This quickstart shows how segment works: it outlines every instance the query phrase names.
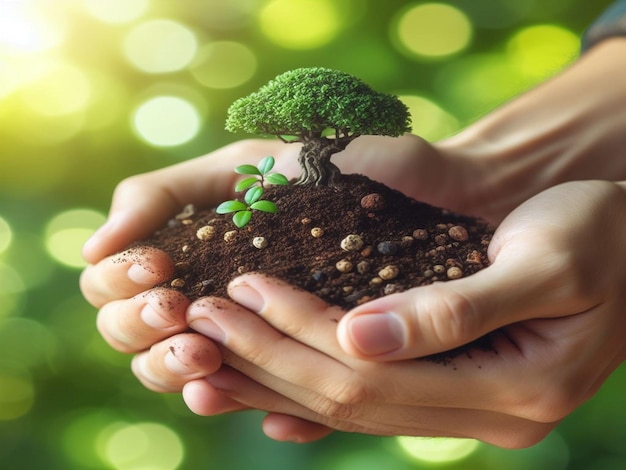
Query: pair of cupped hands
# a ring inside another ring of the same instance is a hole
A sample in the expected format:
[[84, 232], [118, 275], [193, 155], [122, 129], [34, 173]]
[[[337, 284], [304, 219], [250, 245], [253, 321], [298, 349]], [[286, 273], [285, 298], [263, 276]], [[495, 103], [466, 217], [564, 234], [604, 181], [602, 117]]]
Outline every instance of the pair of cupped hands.
[[[626, 91], [610, 75], [624, 70], [624, 40], [613, 40], [597, 46], [562, 74], [488, 115], [453, 138], [432, 145], [411, 134], [398, 138], [362, 136], [333, 158], [342, 171], [365, 174], [423, 202], [487, 220], [497, 226], [488, 251], [490, 266], [467, 278], [420, 287], [377, 299], [346, 312], [310, 294], [260, 274], [245, 274], [229, 283], [229, 299], [208, 297], [191, 302], [177, 291], [154, 286], [170, 278], [174, 264], [167, 254], [152, 248], [129, 257], [116, 254], [130, 243], [148, 236], [188, 203], [210, 207], [233, 196], [234, 166], [275, 155], [278, 171], [293, 177], [298, 173], [297, 144], [258, 140], [241, 141], [194, 160], [124, 180], [115, 190], [109, 220], [88, 240], [83, 253], [89, 264], [81, 276], [81, 288], [87, 300], [99, 309], [97, 324], [104, 339], [116, 350], [133, 354], [132, 371], [147, 388], [159, 392], [181, 392], [189, 409], [203, 416], [250, 409], [267, 411], [262, 430], [272, 439], [310, 443], [336, 430], [371, 434], [470, 437], [504, 447], [524, 447], [540, 441], [566, 416], [591, 397], [626, 356], [626, 182]], [[452, 349], [490, 333], [495, 351], [474, 350], [454, 358], [454, 367], [416, 358]]]

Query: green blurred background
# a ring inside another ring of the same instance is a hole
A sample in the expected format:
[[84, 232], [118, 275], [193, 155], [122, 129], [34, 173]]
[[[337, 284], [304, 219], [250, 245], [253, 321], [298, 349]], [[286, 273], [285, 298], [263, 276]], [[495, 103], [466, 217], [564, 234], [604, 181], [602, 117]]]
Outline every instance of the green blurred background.
[[82, 299], [76, 283], [84, 263], [80, 257], [81, 244], [104, 219], [113, 189], [122, 178], [200, 155], [239, 138], [223, 131], [226, 106], [281, 72], [300, 66], [326, 66], [352, 73], [379, 90], [399, 94], [413, 112], [414, 132], [432, 141], [450, 135], [504, 101], [552, 75], [576, 58], [581, 32], [611, 2], [582, 0], [453, 0], [434, 3], [391, 0], [0, 0], [0, 467], [10, 469], [255, 469], [394, 470], [435, 468], [458, 469], [622, 469], [626, 460], [625, 368], [620, 368], [592, 401], [580, 408], [541, 444], [527, 450], [507, 451], [472, 441], [390, 438], [337, 434], [312, 445], [279, 444], [264, 437], [260, 429], [261, 414], [253, 412], [205, 419], [188, 412], [179, 395], [158, 395], [142, 388], [129, 371], [129, 358], [108, 348], [94, 329], [95, 310]]

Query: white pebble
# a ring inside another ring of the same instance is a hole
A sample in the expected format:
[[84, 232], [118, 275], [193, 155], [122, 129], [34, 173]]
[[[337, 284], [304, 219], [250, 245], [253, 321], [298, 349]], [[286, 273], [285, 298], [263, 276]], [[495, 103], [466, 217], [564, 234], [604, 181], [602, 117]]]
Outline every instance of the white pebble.
[[267, 240], [263, 237], [255, 237], [253, 240], [253, 246], [257, 248], [258, 249], [262, 249], [266, 248], [268, 244]]
[[364, 243], [362, 239], [359, 235], [354, 234], [350, 234], [344, 238], [341, 242], [340, 247], [345, 251], [357, 251], [362, 248]]
[[210, 225], [206, 225], [198, 229], [196, 233], [197, 238], [201, 240], [206, 241], [212, 239], [215, 235], [216, 231], [215, 227]]

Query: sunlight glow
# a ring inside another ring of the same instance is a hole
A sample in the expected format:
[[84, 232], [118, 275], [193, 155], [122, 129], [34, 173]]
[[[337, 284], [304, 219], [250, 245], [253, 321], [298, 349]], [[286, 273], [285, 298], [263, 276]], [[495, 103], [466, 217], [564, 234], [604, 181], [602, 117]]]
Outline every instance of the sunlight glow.
[[185, 452], [183, 444], [180, 438], [173, 430], [161, 424], [145, 422], [134, 424], [123, 424], [113, 425], [112, 431], [106, 429], [102, 432], [110, 435], [104, 437], [104, 457], [115, 469], [122, 470], [146, 469], [157, 470], [174, 470], [179, 466], [183, 459]]
[[401, 13], [392, 31], [398, 47], [401, 51], [414, 58], [442, 58], [460, 52], [470, 44], [472, 37], [472, 25], [468, 17], [460, 10], [450, 5], [438, 3], [427, 3], [409, 7]]
[[181, 145], [194, 138], [198, 133], [201, 127], [201, 117], [196, 108], [189, 102], [181, 98], [172, 96], [158, 96], [148, 100], [139, 106], [134, 115], [133, 122], [135, 128], [140, 137], [152, 145], [165, 147]]
[[259, 13], [259, 19], [262, 31], [271, 41], [282, 47], [290, 49], [314, 49], [325, 45], [333, 40], [339, 32], [342, 24], [337, 7], [331, 0], [299, 0], [295, 2], [291, 0], [270, 0]]
[[0, 50], [5, 49], [10, 53], [19, 54], [30, 53], [48, 50], [57, 46], [63, 42], [65, 34], [62, 28], [63, 22], [57, 18], [53, 21], [39, 10], [43, 5], [37, 5], [37, 2], [15, 1], [9, 2], [1, 1], [0, 6]]
[[17, 419], [25, 415], [32, 409], [34, 402], [34, 387], [32, 382], [22, 377], [1, 374], [0, 377], [0, 422], [5, 421], [9, 421]]
[[178, 22], [167, 19], [158, 19], [144, 22], [134, 28], [126, 35], [123, 46], [124, 54], [132, 65], [147, 73], [166, 73], [173, 72], [183, 69], [193, 60], [198, 47], [195, 35], [189, 28]]
[[257, 58], [250, 48], [241, 43], [228, 41], [218, 41], [207, 44], [201, 48], [191, 67], [191, 72], [198, 82], [210, 88], [221, 89], [234, 88], [243, 84], [253, 77], [257, 68]]
[[545, 24], [547, 25], [537, 25], [521, 29], [507, 42], [507, 53], [512, 64], [516, 65], [524, 76], [537, 81], [547, 78], [560, 70], [577, 57], [580, 47], [580, 40], [578, 36], [568, 29], [555, 25]]
[[81, 69], [73, 65], [60, 62], [52, 62], [47, 69], [41, 70], [39, 76], [23, 87], [23, 93], [24, 99], [31, 109], [45, 116], [59, 116], [82, 111], [88, 106], [91, 95], [91, 86], [84, 73]]
[[102, 213], [96, 211], [85, 209], [73, 209], [60, 213], [51, 219], [46, 228], [46, 235], [45, 242], [48, 253], [58, 262], [66, 266], [73, 268], [81, 268], [86, 266], [86, 262], [82, 259], [81, 250], [83, 245], [88, 238], [92, 235], [95, 230], [105, 222], [106, 218]]
[[127, 23], [141, 17], [147, 10], [150, 5], [149, 0], [83, 0], [87, 11], [93, 16], [101, 21], [116, 24]]
[[459, 123], [457, 119], [434, 102], [424, 97], [413, 95], [398, 96], [409, 109], [412, 120], [412, 132], [428, 141], [435, 141], [450, 135], [459, 129]]
[[481, 445], [480, 441], [472, 439], [442, 438], [431, 438], [409, 437], [402, 436], [396, 438], [399, 445], [408, 455], [417, 460], [426, 462], [437, 463], [448, 463], [464, 459], [477, 450]]
[[0, 216], [0, 255], [6, 251], [10, 246], [13, 235], [12, 229], [9, 224], [4, 218]]

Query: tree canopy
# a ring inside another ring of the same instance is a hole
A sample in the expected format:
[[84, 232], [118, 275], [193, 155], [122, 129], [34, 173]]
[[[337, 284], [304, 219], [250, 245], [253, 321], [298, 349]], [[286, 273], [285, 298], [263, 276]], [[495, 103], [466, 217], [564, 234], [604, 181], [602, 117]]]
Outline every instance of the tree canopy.
[[351, 140], [358, 135], [377, 135], [398, 136], [410, 130], [410, 117], [407, 107], [395, 96], [375, 91], [359, 79], [349, 74], [326, 68], [317, 67], [313, 68], [301, 68], [283, 73], [255, 92], [234, 102], [229, 109], [225, 128], [231, 132], [244, 131], [248, 133], [295, 137], [300, 141], [320, 137], [328, 130], [334, 130], [335, 138]]

